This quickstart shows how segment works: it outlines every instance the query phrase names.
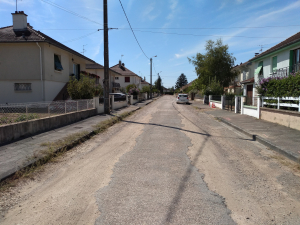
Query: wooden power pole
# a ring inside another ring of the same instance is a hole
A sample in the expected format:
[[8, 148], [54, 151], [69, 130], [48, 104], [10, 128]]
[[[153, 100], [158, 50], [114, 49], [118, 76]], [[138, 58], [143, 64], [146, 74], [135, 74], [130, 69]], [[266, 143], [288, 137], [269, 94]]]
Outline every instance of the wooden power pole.
[[107, 0], [103, 0], [103, 9], [104, 33], [104, 113], [109, 114], [110, 114], [110, 110], [109, 91], [109, 56], [108, 37], [108, 21], [107, 4]]

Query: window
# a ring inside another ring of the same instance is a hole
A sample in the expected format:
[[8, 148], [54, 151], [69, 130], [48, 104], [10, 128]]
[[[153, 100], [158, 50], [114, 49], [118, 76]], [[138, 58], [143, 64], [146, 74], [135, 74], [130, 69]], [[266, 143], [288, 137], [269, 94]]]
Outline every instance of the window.
[[125, 81], [126, 83], [130, 82], [130, 77], [125, 77]]
[[31, 88], [31, 83], [15, 83], [14, 86], [14, 90], [17, 91], [29, 91], [33, 90]]
[[115, 80], [119, 80], [119, 77], [115, 77]]
[[61, 64], [61, 57], [58, 55], [54, 54], [54, 69], [58, 71], [64, 70], [63, 69], [63, 68]]
[[277, 72], [277, 56], [276, 56], [272, 58], [272, 72], [275, 73]]
[[258, 66], [256, 70], [255, 71], [255, 75], [263, 75], [263, 61], [262, 61], [258, 63]]

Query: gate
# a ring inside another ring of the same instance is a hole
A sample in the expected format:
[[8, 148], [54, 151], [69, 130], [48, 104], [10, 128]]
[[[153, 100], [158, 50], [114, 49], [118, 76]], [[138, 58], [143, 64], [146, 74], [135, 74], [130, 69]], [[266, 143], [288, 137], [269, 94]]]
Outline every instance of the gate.
[[232, 111], [236, 110], [235, 109], [235, 96], [225, 96], [225, 110]]
[[236, 113], [240, 113], [241, 111], [241, 97], [240, 96], [236, 98], [237, 100], [237, 105], [236, 103], [237, 106]]

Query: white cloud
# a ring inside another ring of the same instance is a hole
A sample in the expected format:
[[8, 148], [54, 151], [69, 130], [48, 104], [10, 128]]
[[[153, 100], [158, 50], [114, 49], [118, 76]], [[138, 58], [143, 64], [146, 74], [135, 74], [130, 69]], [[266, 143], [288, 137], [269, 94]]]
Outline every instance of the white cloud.
[[143, 13], [143, 18], [147, 18], [152, 21], [153, 20], [159, 15], [159, 12], [154, 13], [156, 12], [154, 12], [155, 6], [155, 2], [154, 2], [150, 4], [146, 7], [146, 8]]
[[272, 18], [274, 15], [279, 14], [285, 12], [289, 10], [295, 9], [300, 7], [300, 1], [296, 1], [298, 2], [295, 2], [281, 9], [273, 11], [269, 13], [263, 15], [257, 18], [258, 20], [266, 18]]

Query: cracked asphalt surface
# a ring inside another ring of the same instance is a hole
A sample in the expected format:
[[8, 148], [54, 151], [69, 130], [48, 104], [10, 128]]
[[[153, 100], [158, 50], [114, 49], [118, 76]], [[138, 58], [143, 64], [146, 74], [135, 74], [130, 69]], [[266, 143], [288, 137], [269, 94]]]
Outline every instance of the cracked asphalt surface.
[[3, 216], [0, 220], [0, 224], [199, 224], [300, 224], [300, 166], [288, 160], [222, 123], [192, 105], [176, 105], [174, 96], [164, 96], [141, 109], [124, 121], [113, 126], [104, 133], [98, 135], [45, 166], [43, 171], [36, 174], [30, 179], [20, 183], [15, 187], [11, 187], [8, 192], [0, 193], [0, 205]]
[[[153, 113], [150, 122], [146, 124], [142, 134], [138, 137], [137, 142], [133, 150], [122, 156], [114, 169], [112, 180], [108, 186], [100, 190], [97, 194], [97, 201], [102, 215], [97, 219], [96, 224], [204, 224], [235, 224], [230, 215], [230, 210], [227, 209], [222, 197], [215, 193], [209, 190], [202, 178], [203, 177], [192, 164], [187, 155], [188, 148], [191, 144], [189, 138], [181, 131], [182, 125], [181, 118], [170, 102], [170, 98], [162, 98], [157, 105], [157, 112]], [[124, 121], [130, 123], [135, 123], [128, 121]]]

